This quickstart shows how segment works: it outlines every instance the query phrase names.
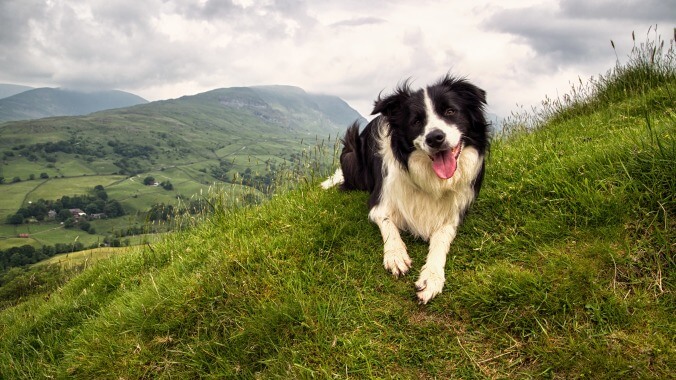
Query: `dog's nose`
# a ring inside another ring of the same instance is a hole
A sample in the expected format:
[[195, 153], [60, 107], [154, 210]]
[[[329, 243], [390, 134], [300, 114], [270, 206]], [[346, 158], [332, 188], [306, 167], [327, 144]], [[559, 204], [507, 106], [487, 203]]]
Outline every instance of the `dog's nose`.
[[442, 146], [443, 143], [444, 145], [445, 139], [445, 133], [438, 129], [436, 129], [427, 134], [425, 140], [426, 144], [432, 148], [438, 148]]

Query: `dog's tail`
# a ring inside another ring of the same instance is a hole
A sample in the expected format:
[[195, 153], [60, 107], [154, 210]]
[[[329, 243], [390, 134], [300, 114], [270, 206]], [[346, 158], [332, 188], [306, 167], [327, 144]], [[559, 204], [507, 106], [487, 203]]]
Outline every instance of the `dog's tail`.
[[326, 180], [321, 183], [322, 188], [327, 189], [340, 184], [342, 189], [351, 189], [350, 184], [346, 183], [346, 176], [349, 178], [356, 178], [361, 166], [360, 158], [361, 142], [359, 135], [359, 124], [356, 120], [347, 130], [344, 137], [341, 139], [343, 146], [340, 157], [340, 161], [341, 167], [337, 169], [335, 173]]

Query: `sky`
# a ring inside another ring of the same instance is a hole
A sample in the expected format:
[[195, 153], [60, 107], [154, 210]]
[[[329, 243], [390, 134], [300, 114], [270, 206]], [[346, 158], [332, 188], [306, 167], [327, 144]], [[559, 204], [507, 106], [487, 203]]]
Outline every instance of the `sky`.
[[488, 111], [503, 117], [519, 107], [537, 106], [545, 96], [556, 97], [569, 92], [571, 84], [605, 72], [628, 56], [633, 45], [631, 34], [635, 32], [637, 45], [656, 30], [667, 41], [673, 39], [676, 22], [675, 0], [556, 0], [552, 1], [426, 0], [260, 0], [0, 0], [0, 83], [87, 90], [116, 89], [132, 92], [151, 101], [175, 98], [224, 87], [278, 84], [298, 86], [309, 92], [340, 96], [365, 117], [371, 113], [374, 99], [381, 93], [386, 94], [408, 78], [414, 88], [424, 87], [448, 73], [466, 78], [487, 92]]

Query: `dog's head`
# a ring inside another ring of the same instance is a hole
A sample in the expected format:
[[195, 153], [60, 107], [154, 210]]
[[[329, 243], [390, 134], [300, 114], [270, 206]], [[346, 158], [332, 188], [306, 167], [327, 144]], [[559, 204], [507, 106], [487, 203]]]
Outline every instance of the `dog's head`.
[[473, 146], [482, 156], [485, 152], [488, 144], [487, 127], [483, 111], [486, 101], [485, 91], [464, 80], [447, 75], [436, 83], [423, 89], [412, 91], [407, 81], [400, 85], [393, 94], [376, 100], [372, 114], [380, 114], [388, 120], [393, 154], [404, 168], [408, 168], [408, 160], [411, 154], [417, 150], [429, 155], [431, 167], [440, 179], [450, 179], [456, 171], [458, 158], [464, 147]]

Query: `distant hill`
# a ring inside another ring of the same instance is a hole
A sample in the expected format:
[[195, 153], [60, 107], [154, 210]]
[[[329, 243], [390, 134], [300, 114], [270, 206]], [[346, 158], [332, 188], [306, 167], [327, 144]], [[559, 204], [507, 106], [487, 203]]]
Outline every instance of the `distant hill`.
[[102, 110], [126, 107], [146, 103], [145, 99], [133, 94], [117, 90], [90, 92], [86, 92], [54, 88], [37, 88], [17, 93], [11, 96], [0, 99], [0, 121], [26, 120], [54, 116], [62, 116], [83, 115]]
[[25, 91], [33, 89], [33, 87], [25, 86], [10, 84], [0, 84], [0, 99], [1, 99], [15, 95]]

